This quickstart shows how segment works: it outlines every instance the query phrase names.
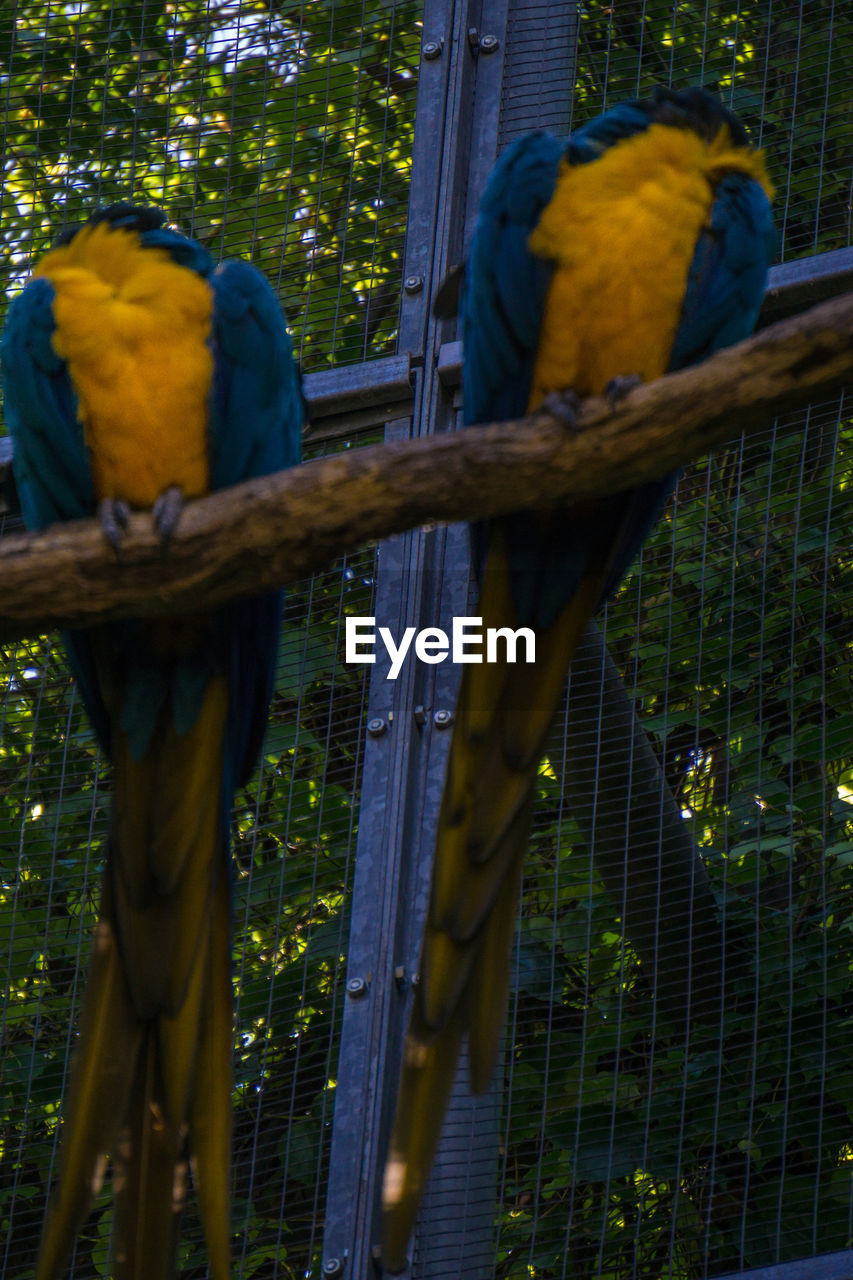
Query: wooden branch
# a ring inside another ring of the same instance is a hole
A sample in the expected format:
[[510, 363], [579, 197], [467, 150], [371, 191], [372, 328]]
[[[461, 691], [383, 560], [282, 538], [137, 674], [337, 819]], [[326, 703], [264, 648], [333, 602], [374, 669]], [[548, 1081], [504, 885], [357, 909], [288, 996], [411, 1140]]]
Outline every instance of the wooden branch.
[[0, 539], [0, 635], [6, 639], [62, 626], [79, 626], [123, 616], [152, 615], [215, 604], [303, 577], [349, 549], [430, 522], [479, 518], [622, 490], [668, 472], [741, 432], [756, 433], [781, 414], [831, 394], [853, 380], [853, 294], [847, 294], [780, 323], [694, 367], [638, 388], [614, 409], [602, 398], [583, 403], [574, 432], [547, 415], [422, 439], [356, 449], [225, 490], [190, 504], [166, 553], [160, 552], [147, 514], [134, 514], [119, 564], [93, 519], [57, 526], [38, 534]]

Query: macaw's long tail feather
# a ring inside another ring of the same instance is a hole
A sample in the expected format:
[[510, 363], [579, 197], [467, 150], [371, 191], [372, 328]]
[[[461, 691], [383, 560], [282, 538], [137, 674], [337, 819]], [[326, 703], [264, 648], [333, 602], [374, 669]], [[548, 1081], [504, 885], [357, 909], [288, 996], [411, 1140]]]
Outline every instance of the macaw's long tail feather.
[[186, 1178], [185, 1135], [175, 1129], [168, 1120], [159, 1029], [155, 1019], [146, 1024], [145, 1044], [139, 1057], [125, 1123], [113, 1149], [115, 1216], [113, 1242], [115, 1275], [120, 1280], [141, 1280], [145, 1277], [169, 1277], [173, 1275], [181, 1211], [184, 1203]]
[[85, 998], [63, 1129], [59, 1187], [48, 1210], [36, 1268], [36, 1280], [55, 1280], [103, 1179], [107, 1152], [113, 1150], [121, 1122], [126, 1110], [145, 1027], [132, 1008], [115, 933], [108, 911], [109, 879], [107, 875], [104, 890], [104, 912], [96, 927]]
[[113, 1243], [116, 1280], [171, 1280], [175, 1276], [179, 1221], [185, 1200], [189, 1158], [194, 1158], [212, 1277], [227, 1280], [230, 1274], [230, 1170], [232, 1010], [228, 879], [222, 753], [227, 707], [225, 681], [210, 679], [193, 726], [180, 734], [164, 710], [148, 750], [136, 759], [122, 734], [114, 744], [115, 798], [101, 919], [98, 925], [65, 1124], [59, 1186], [45, 1228], [36, 1280], [54, 1280], [99, 1184], [107, 1154], [113, 1157], [116, 1212]]
[[190, 1108], [191, 1154], [193, 1176], [202, 1214], [212, 1280], [229, 1280], [231, 1252], [232, 1050], [234, 1037], [231, 962], [231, 912], [230, 887], [222, 876], [214, 897], [206, 1000], [202, 1015], [195, 1086]]
[[[572, 652], [598, 600], [600, 578], [582, 582], [570, 603], [549, 627], [536, 633], [536, 664], [504, 661], [466, 667], [461, 686], [437, 836], [431, 900], [411, 1023], [406, 1037], [403, 1071], [384, 1184], [384, 1264], [390, 1272], [404, 1269], [407, 1245], [435, 1152], [464, 1036], [468, 1037], [472, 1089], [480, 1093], [487, 1087], [500, 1048], [509, 989], [512, 940], [518, 911], [523, 861], [528, 839], [534, 785], [545, 740], [560, 701]], [[517, 627], [503, 538], [496, 533], [491, 541], [478, 610], [485, 628]]]
[[230, 1273], [230, 1181], [232, 1001], [231, 997], [229, 899], [227, 882], [223, 876], [215, 891], [209, 940], [192, 977], [185, 1004], [175, 1018], [165, 1017], [149, 1021], [128, 1111], [128, 1127], [120, 1134], [114, 1157], [116, 1212], [116, 1270], [120, 1280], [173, 1277], [181, 1214], [186, 1200], [189, 1152], [201, 1207], [213, 1280], [228, 1280]]

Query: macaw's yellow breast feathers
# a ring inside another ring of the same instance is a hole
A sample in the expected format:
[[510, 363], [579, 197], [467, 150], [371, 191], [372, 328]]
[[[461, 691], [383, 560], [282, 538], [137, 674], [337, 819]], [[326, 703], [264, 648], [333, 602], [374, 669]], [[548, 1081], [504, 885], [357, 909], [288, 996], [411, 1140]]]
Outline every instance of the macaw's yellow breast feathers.
[[648, 381], [665, 374], [683, 306], [688, 273], [700, 233], [707, 223], [717, 181], [725, 172], [742, 171], [770, 189], [762, 156], [757, 152], [733, 145], [728, 128], [723, 125], [711, 143], [690, 129], [655, 124], [611, 147], [592, 163], [571, 165], [563, 161], [554, 194], [527, 241], [532, 252], [556, 263], [546, 300], [529, 405], [533, 409], [547, 393], [570, 385], [579, 395], [601, 394], [611, 379], [629, 373]]
[[142, 248], [136, 231], [102, 222], [81, 229], [69, 243], [47, 254], [34, 273], [50, 280], [54, 290], [54, 349], [66, 361], [78, 396], [80, 418], [86, 433], [97, 497], [122, 498], [134, 506], [150, 507], [167, 487], [178, 486], [188, 498], [206, 492], [209, 482], [207, 450], [208, 402], [214, 363], [208, 343], [212, 314], [212, 292], [204, 278], [174, 262], [166, 249]]

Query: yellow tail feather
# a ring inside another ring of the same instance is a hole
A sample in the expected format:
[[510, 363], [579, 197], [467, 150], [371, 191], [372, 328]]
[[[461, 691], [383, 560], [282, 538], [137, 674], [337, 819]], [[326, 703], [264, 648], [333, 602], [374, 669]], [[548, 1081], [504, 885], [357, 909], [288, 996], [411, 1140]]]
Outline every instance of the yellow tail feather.
[[230, 893], [224, 874], [215, 888], [209, 959], [194, 1093], [190, 1111], [192, 1169], [204, 1226], [211, 1280], [229, 1280], [231, 1272], [231, 1235], [232, 1055], [234, 1039], [230, 950]]
[[103, 914], [96, 928], [82, 1015], [79, 1044], [74, 1059], [62, 1133], [59, 1186], [49, 1205], [35, 1272], [36, 1280], [53, 1280], [58, 1275], [103, 1178], [107, 1152], [114, 1147], [121, 1119], [125, 1113], [145, 1028], [132, 1009], [114, 930], [109, 918], [109, 888], [105, 877]]
[[186, 1160], [181, 1158], [186, 1136], [169, 1122], [165, 1100], [162, 1053], [157, 1023], [152, 1020], [146, 1024], [146, 1041], [139, 1062], [125, 1125], [113, 1153], [114, 1177], [115, 1223], [113, 1235], [115, 1280], [162, 1280], [174, 1276], [180, 1217], [186, 1197]]
[[[116, 770], [113, 818], [100, 921], [97, 926], [63, 1135], [59, 1186], [47, 1214], [35, 1280], [56, 1280], [98, 1187], [108, 1155], [113, 1157], [115, 1202], [114, 1255], [116, 1280], [174, 1280], [180, 1217], [186, 1197], [189, 1156], [194, 1154], [212, 1277], [227, 1280], [230, 1274], [230, 1192], [232, 1009], [227, 851], [222, 812], [222, 749], [227, 709], [225, 680], [211, 679], [197, 720], [187, 734], [178, 735], [165, 711], [148, 753], [140, 762], [132, 758], [120, 733], [114, 746]], [[177, 869], [168, 865], [167, 838], [175, 837]]]
[[[398, 1102], [384, 1186], [384, 1262], [390, 1271], [403, 1269], [407, 1245], [435, 1152], [464, 1036], [468, 1037], [472, 1089], [477, 1093], [486, 1090], [500, 1049], [509, 990], [512, 943], [517, 916], [535, 780], [547, 735], [561, 698], [572, 653], [600, 595], [600, 578], [597, 574], [583, 582], [568, 606], [548, 628], [536, 634], [536, 665], [502, 663], [465, 667], [437, 835], [432, 891], [412, 1020], [407, 1036]], [[493, 534], [478, 610], [486, 627], [515, 626], [507, 560], [500, 529]]]

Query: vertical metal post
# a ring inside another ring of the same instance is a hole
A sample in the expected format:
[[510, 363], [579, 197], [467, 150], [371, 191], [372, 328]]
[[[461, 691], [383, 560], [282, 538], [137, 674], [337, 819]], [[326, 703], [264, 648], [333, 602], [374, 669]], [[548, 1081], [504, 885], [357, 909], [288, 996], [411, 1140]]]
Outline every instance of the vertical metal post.
[[[432, 850], [459, 674], [448, 661], [431, 667], [408, 658], [396, 680], [388, 680], [388, 657], [378, 651], [371, 682], [350, 933], [347, 991], [337, 1083], [323, 1257], [323, 1275], [366, 1278], [376, 1274], [382, 1164], [393, 1114], [409, 988], [417, 962], [428, 899]], [[454, 337], [452, 325], [432, 319], [430, 301], [448, 267], [461, 259], [484, 184], [502, 139], [538, 124], [543, 67], [555, 67], [549, 102], [566, 100], [558, 128], [566, 129], [572, 79], [564, 64], [575, 45], [574, 6], [506, 0], [427, 0], [425, 7], [399, 348], [418, 370], [414, 416], [387, 425], [387, 440], [455, 428], [457, 412], [435, 375], [440, 345]], [[471, 1098], [463, 1062], [416, 1236], [411, 1276], [424, 1280], [460, 1275], [484, 1278], [492, 1273], [500, 1097], [498, 1085], [482, 1098]], [[459, 526], [395, 537], [379, 549], [376, 621], [399, 639], [406, 626], [452, 628], [452, 618], [470, 612], [467, 534]], [[535, 103], [524, 85], [539, 84]]]
[[[397, 680], [388, 680], [388, 656], [378, 651], [371, 681], [350, 932], [347, 989], [338, 1072], [323, 1254], [323, 1275], [365, 1278], [374, 1275], [382, 1168], [398, 1078], [405, 1015], [416, 939], [423, 923], [429, 886], [428, 844], [422, 816], [437, 814], [446, 749], [445, 712], [453, 706], [444, 669], [406, 660]], [[458, 251], [461, 224], [458, 175], [467, 166], [467, 120], [473, 89], [474, 62], [468, 43], [470, 5], [467, 0], [427, 0], [424, 16], [399, 350], [409, 354], [417, 372], [414, 417], [389, 423], [386, 440], [451, 428], [455, 416], [434, 375], [435, 327], [430, 311], [432, 293]], [[446, 625], [453, 612], [464, 612], [468, 572], [444, 575], [445, 547], [461, 542], [461, 530], [415, 531], [382, 544], [378, 558], [376, 621], [399, 639], [407, 626]]]

